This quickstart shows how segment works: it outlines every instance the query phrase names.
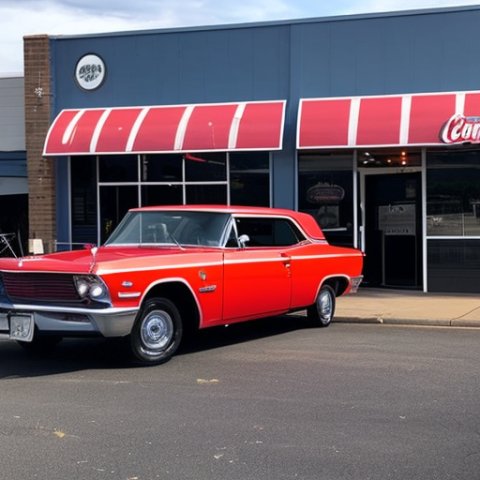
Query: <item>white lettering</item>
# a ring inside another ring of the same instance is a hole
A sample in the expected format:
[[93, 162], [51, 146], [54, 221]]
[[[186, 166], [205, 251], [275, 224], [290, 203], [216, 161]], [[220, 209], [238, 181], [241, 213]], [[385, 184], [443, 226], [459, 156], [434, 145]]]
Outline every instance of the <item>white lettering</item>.
[[467, 117], [457, 114], [451, 117], [444, 125], [440, 133], [440, 137], [443, 142], [448, 144], [459, 143], [480, 143], [480, 117]]

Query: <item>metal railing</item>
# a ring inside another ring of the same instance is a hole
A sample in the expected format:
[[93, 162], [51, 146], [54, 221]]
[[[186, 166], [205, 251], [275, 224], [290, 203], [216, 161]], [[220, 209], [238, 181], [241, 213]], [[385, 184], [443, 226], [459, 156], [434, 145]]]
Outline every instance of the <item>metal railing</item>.
[[17, 256], [12, 246], [12, 242], [14, 241], [16, 237], [16, 233], [0, 233], [0, 256], [12, 256], [16, 258]]

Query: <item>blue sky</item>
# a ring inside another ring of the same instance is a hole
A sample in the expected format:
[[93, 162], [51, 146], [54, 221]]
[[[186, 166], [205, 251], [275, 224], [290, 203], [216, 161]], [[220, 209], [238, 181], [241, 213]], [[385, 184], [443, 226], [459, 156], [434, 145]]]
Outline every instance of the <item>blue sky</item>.
[[33, 34], [62, 35], [119, 31], [252, 22], [379, 12], [470, 5], [479, 5], [478, 2], [462, 0], [286, 0], [77, 0], [0, 0], [0, 75], [23, 73], [23, 36]]

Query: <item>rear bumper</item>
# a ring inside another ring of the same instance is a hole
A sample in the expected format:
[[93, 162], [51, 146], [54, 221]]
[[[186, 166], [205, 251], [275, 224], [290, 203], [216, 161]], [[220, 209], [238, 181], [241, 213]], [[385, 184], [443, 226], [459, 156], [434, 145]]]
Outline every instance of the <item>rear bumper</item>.
[[356, 293], [358, 290], [363, 278], [362, 274], [361, 276], [353, 277], [350, 278], [350, 288], [349, 293]]
[[59, 334], [76, 336], [97, 334], [107, 337], [121, 337], [130, 334], [139, 308], [109, 308], [92, 310], [92, 309], [45, 306], [16, 304], [0, 303], [0, 338], [10, 338], [10, 315], [32, 315], [36, 329], [41, 333], [55, 332]]

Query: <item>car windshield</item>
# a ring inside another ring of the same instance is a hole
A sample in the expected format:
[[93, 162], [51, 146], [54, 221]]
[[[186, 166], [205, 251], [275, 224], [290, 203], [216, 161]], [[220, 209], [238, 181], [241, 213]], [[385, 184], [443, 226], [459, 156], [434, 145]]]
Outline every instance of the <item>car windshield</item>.
[[222, 245], [225, 228], [230, 216], [226, 213], [191, 211], [129, 211], [104, 245], [177, 245], [182, 246], [186, 245], [209, 246], [217, 247]]

